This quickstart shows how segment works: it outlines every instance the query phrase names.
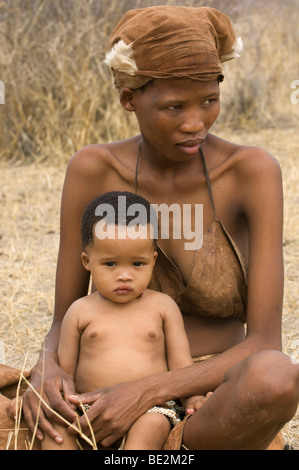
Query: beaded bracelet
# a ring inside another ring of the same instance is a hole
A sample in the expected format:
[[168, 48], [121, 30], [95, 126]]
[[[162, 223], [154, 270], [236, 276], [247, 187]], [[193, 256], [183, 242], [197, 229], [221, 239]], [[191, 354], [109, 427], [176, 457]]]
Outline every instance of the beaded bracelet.
[[165, 403], [167, 405], [171, 408], [167, 408], [159, 406], [155, 406], [149, 409], [146, 413], [155, 413], [162, 414], [169, 418], [169, 419], [173, 426], [174, 426], [180, 422], [181, 420], [178, 416], [175, 410], [175, 402], [172, 400]]

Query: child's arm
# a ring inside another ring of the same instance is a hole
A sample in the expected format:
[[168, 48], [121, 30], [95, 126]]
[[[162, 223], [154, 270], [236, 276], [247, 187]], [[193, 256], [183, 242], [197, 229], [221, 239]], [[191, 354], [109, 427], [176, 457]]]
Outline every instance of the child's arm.
[[68, 310], [63, 320], [61, 328], [59, 344], [58, 351], [58, 358], [60, 367], [74, 380], [78, 361], [79, 349], [80, 344], [79, 317], [80, 313], [83, 309], [78, 306], [81, 304], [81, 301], [76, 301]]
[[192, 358], [191, 356], [189, 342], [187, 337], [181, 312], [176, 303], [169, 297], [165, 295], [163, 301], [163, 321], [165, 338], [168, 369], [172, 370], [184, 367], [193, 364]]
[[[166, 349], [168, 368], [169, 370], [173, 370], [193, 364], [193, 362], [190, 350], [189, 342], [186, 334], [182, 315], [176, 303], [170, 299], [169, 299], [164, 319], [164, 329], [166, 344]], [[203, 403], [206, 399], [206, 397], [200, 396], [194, 396], [186, 398], [180, 398], [185, 409], [186, 414], [193, 414]]]

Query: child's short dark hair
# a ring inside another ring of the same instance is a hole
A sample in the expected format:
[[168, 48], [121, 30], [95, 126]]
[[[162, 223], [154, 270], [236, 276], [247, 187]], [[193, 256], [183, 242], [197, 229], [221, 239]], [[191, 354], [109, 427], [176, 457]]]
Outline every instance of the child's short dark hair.
[[[154, 248], [157, 248], [157, 241], [158, 219], [155, 210], [149, 202], [141, 196], [137, 194], [125, 191], [111, 191], [98, 196], [88, 204], [83, 214], [81, 224], [81, 231], [82, 245], [84, 249], [93, 242], [94, 232], [93, 234], [93, 229], [97, 222], [105, 218], [108, 223], [120, 224], [128, 226], [128, 224], [137, 218], [140, 225], [146, 225], [151, 224], [153, 228], [153, 240]], [[113, 209], [113, 217], [110, 221], [111, 212], [106, 209], [107, 205]], [[138, 209], [138, 205], [145, 209], [139, 212]], [[135, 216], [138, 211], [138, 217]]]

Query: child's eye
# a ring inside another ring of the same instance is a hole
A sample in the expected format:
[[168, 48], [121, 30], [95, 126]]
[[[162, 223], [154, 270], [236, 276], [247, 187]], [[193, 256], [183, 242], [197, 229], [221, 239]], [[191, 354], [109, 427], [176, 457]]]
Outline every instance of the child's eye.
[[137, 261], [133, 263], [133, 266], [143, 266], [144, 264], [144, 263], [140, 261]]
[[105, 265], [110, 267], [115, 266], [116, 266], [116, 262], [110, 261], [109, 261], [105, 263]]

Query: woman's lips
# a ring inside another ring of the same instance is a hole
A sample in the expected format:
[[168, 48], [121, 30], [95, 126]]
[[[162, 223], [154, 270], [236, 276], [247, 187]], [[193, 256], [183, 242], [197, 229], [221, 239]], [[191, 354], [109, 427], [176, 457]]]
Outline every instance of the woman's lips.
[[194, 140], [189, 140], [178, 144], [176, 145], [186, 153], [191, 154], [197, 153], [199, 149], [202, 144], [204, 139], [198, 139]]

